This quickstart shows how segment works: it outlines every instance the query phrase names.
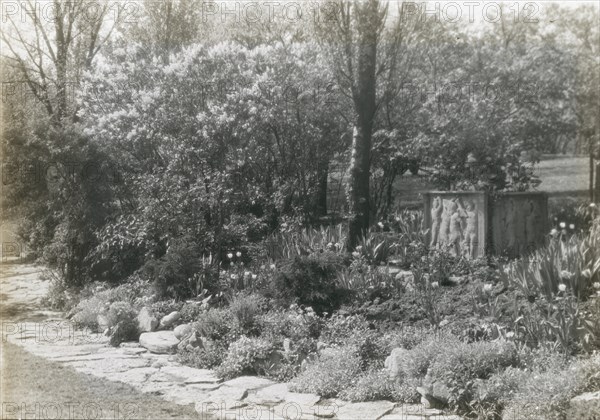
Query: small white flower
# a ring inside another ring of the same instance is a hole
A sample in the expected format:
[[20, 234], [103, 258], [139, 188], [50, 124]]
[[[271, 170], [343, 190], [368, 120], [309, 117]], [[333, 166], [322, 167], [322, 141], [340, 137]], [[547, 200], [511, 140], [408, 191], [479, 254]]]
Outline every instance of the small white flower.
[[591, 275], [591, 270], [589, 269], [584, 269], [586, 270], [582, 271], [581, 275], [585, 278], [591, 278], [592, 274]]
[[276, 267], [276, 265], [275, 264], [271, 264], [270, 267], [270, 269], [274, 270]]
[[249, 271], [245, 271], [244, 273], [244, 277], [250, 277], [251, 273]]
[[431, 285], [432, 289], [433, 287], [434, 289], [439, 287], [439, 283], [436, 281], [437, 282], [432, 282]]
[[237, 274], [231, 274], [230, 277], [232, 280], [237, 280], [238, 277]]
[[574, 230], [575, 229], [575, 225], [574, 224], [570, 224], [569, 227], [569, 229]]
[[331, 242], [330, 241], [327, 245], [327, 248], [332, 248], [333, 247], [333, 243]]
[[356, 251], [354, 251], [353, 253], [352, 251], [352, 255], [354, 258], [358, 258], [360, 255], [360, 253]]
[[236, 253], [236, 257], [240, 258], [242, 255], [243, 254], [239, 251], [237, 252]]
[[483, 288], [484, 291], [488, 293], [492, 291], [492, 285], [490, 284], [485, 284]]
[[594, 288], [596, 289], [600, 289], [600, 282], [594, 282], [593, 285]]
[[594, 203], [590, 203], [589, 207], [594, 208], [596, 207], [596, 204]]
[[233, 254], [232, 253], [228, 253], [227, 256], [228, 259], [232, 259], [233, 258]]
[[381, 222], [378, 222], [378, 226], [381, 228], [385, 227], [383, 226], [385, 225]]
[[341, 248], [341, 244], [336, 242], [335, 245], [336, 248], [340, 249]]
[[558, 235], [558, 230], [554, 228], [550, 231], [550, 235], [552, 235], [554, 237]]
[[362, 246], [360, 245], [356, 247], [356, 251], [360, 252], [362, 250]]
[[252, 274], [252, 280], [256, 280], [257, 278], [257, 274]]
[[507, 332], [506, 335], [507, 338], [511, 338], [515, 335], [514, 332], [510, 331], [511, 332]]
[[564, 222], [560, 222], [559, 226], [560, 226], [561, 229], [564, 229], [566, 227], [566, 223]]
[[566, 285], [562, 283], [558, 285], [558, 288], [560, 292], [565, 292], [566, 290]]

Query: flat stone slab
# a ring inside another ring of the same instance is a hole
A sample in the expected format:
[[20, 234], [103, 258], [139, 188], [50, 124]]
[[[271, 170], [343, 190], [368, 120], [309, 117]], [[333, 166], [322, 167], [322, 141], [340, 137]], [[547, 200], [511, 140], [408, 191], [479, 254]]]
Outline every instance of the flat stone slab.
[[172, 331], [157, 331], [155, 332], [146, 332], [141, 334], [139, 338], [139, 344], [151, 352], [159, 354], [171, 354], [175, 353], [179, 342]]
[[375, 402], [352, 403], [339, 407], [335, 418], [347, 420], [345, 419], [377, 420], [381, 418], [385, 415], [393, 411], [395, 404], [387, 401], [373, 401]]
[[217, 377], [213, 371], [208, 369], [199, 369], [183, 366], [165, 365], [160, 371], [182, 378], [185, 384], [218, 384], [223, 382], [222, 378]]
[[595, 392], [590, 392], [584, 393], [575, 397], [570, 400], [567, 418], [586, 420], [591, 420], [600, 418], [600, 391]]
[[211, 413], [219, 417], [227, 410], [227, 411], [247, 406], [248, 402], [243, 400], [248, 396], [248, 390], [243, 388], [223, 386], [218, 389], [209, 393], [196, 402], [195, 410], [204, 417], [209, 418]]
[[236, 378], [223, 382], [223, 385], [242, 388], [249, 390], [253, 390], [263, 388], [276, 383], [268, 379], [250, 376], [241, 376]]

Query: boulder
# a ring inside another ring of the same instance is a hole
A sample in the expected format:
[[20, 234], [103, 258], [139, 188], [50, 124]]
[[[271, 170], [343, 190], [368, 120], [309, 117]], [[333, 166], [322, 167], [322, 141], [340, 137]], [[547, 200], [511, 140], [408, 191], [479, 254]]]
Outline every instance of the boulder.
[[157, 331], [155, 332], [146, 332], [141, 334], [139, 338], [139, 344], [151, 352], [159, 354], [166, 354], [175, 353], [179, 342], [172, 331]]
[[570, 400], [569, 406], [567, 414], [567, 418], [572, 419], [591, 420], [600, 418], [600, 390], [595, 392], [590, 392], [584, 393], [575, 397]]
[[[193, 331], [192, 333], [184, 337], [178, 344], [178, 348], [181, 349], [185, 348], [186, 350], [191, 351], [199, 347], [204, 347], [201, 339], [198, 335], [196, 331]], [[176, 334], [174, 330], [175, 336]]]
[[444, 384], [437, 381], [433, 382], [426, 376], [422, 387], [418, 387], [417, 390], [421, 395], [421, 402], [426, 409], [442, 409], [446, 407], [450, 398], [450, 389]]
[[150, 309], [144, 306], [140, 311], [137, 317], [138, 329], [141, 332], [150, 332], [155, 331], [159, 323], [156, 317], [152, 314]]
[[393, 349], [390, 355], [386, 359], [384, 365], [386, 369], [392, 377], [397, 377], [401, 375], [402, 370], [402, 366], [404, 365], [406, 357], [408, 350], [399, 347]]
[[191, 324], [182, 324], [176, 327], [175, 327], [173, 331], [175, 336], [180, 340], [188, 336], [192, 333], [192, 328]]
[[174, 311], [164, 316], [160, 321], [160, 327], [164, 329], [171, 327], [181, 316], [179, 312], [178, 311]]

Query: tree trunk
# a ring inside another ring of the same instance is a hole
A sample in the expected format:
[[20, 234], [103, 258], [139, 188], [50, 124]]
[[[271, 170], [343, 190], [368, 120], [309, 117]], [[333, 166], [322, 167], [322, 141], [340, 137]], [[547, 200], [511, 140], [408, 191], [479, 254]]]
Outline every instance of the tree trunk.
[[594, 201], [594, 167], [595, 167], [592, 147], [591, 144], [588, 151], [589, 153], [589, 195], [590, 201]]
[[320, 171], [319, 176], [318, 182], [317, 203], [317, 212], [319, 216], [327, 216], [327, 204], [328, 182], [328, 163], [325, 163], [324, 168]]
[[594, 198], [594, 202], [596, 203], [600, 203], [600, 161], [598, 161], [595, 165], [595, 179]]
[[348, 244], [350, 251], [355, 248], [361, 236], [364, 235], [369, 226], [369, 201], [370, 195], [369, 191], [372, 132], [376, 107], [376, 68], [377, 46], [377, 34], [375, 29], [366, 27], [361, 31], [358, 49], [358, 69], [357, 82], [353, 94], [354, 107], [356, 113], [353, 134], [352, 151], [350, 169], [350, 178], [348, 186], [349, 214], [349, 239]]

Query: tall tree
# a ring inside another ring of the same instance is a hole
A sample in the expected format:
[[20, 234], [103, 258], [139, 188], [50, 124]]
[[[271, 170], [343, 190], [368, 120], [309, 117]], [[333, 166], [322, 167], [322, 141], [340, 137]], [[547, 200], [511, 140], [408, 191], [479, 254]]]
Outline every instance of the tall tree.
[[106, 2], [89, 2], [53, 0], [52, 7], [41, 8], [39, 2], [28, 0], [22, 3], [20, 7], [27, 7], [28, 12], [24, 24], [11, 13], [4, 14], [6, 22], [0, 30], [0, 37], [8, 54], [2, 54], [9, 64], [18, 70], [23, 80], [36, 99], [42, 103], [55, 126], [60, 126], [66, 117], [75, 117], [74, 109], [70, 109], [69, 96], [78, 83], [81, 71], [90, 67], [92, 61], [102, 46], [110, 36], [118, 20], [114, 19], [112, 24], [107, 25], [111, 5]]

